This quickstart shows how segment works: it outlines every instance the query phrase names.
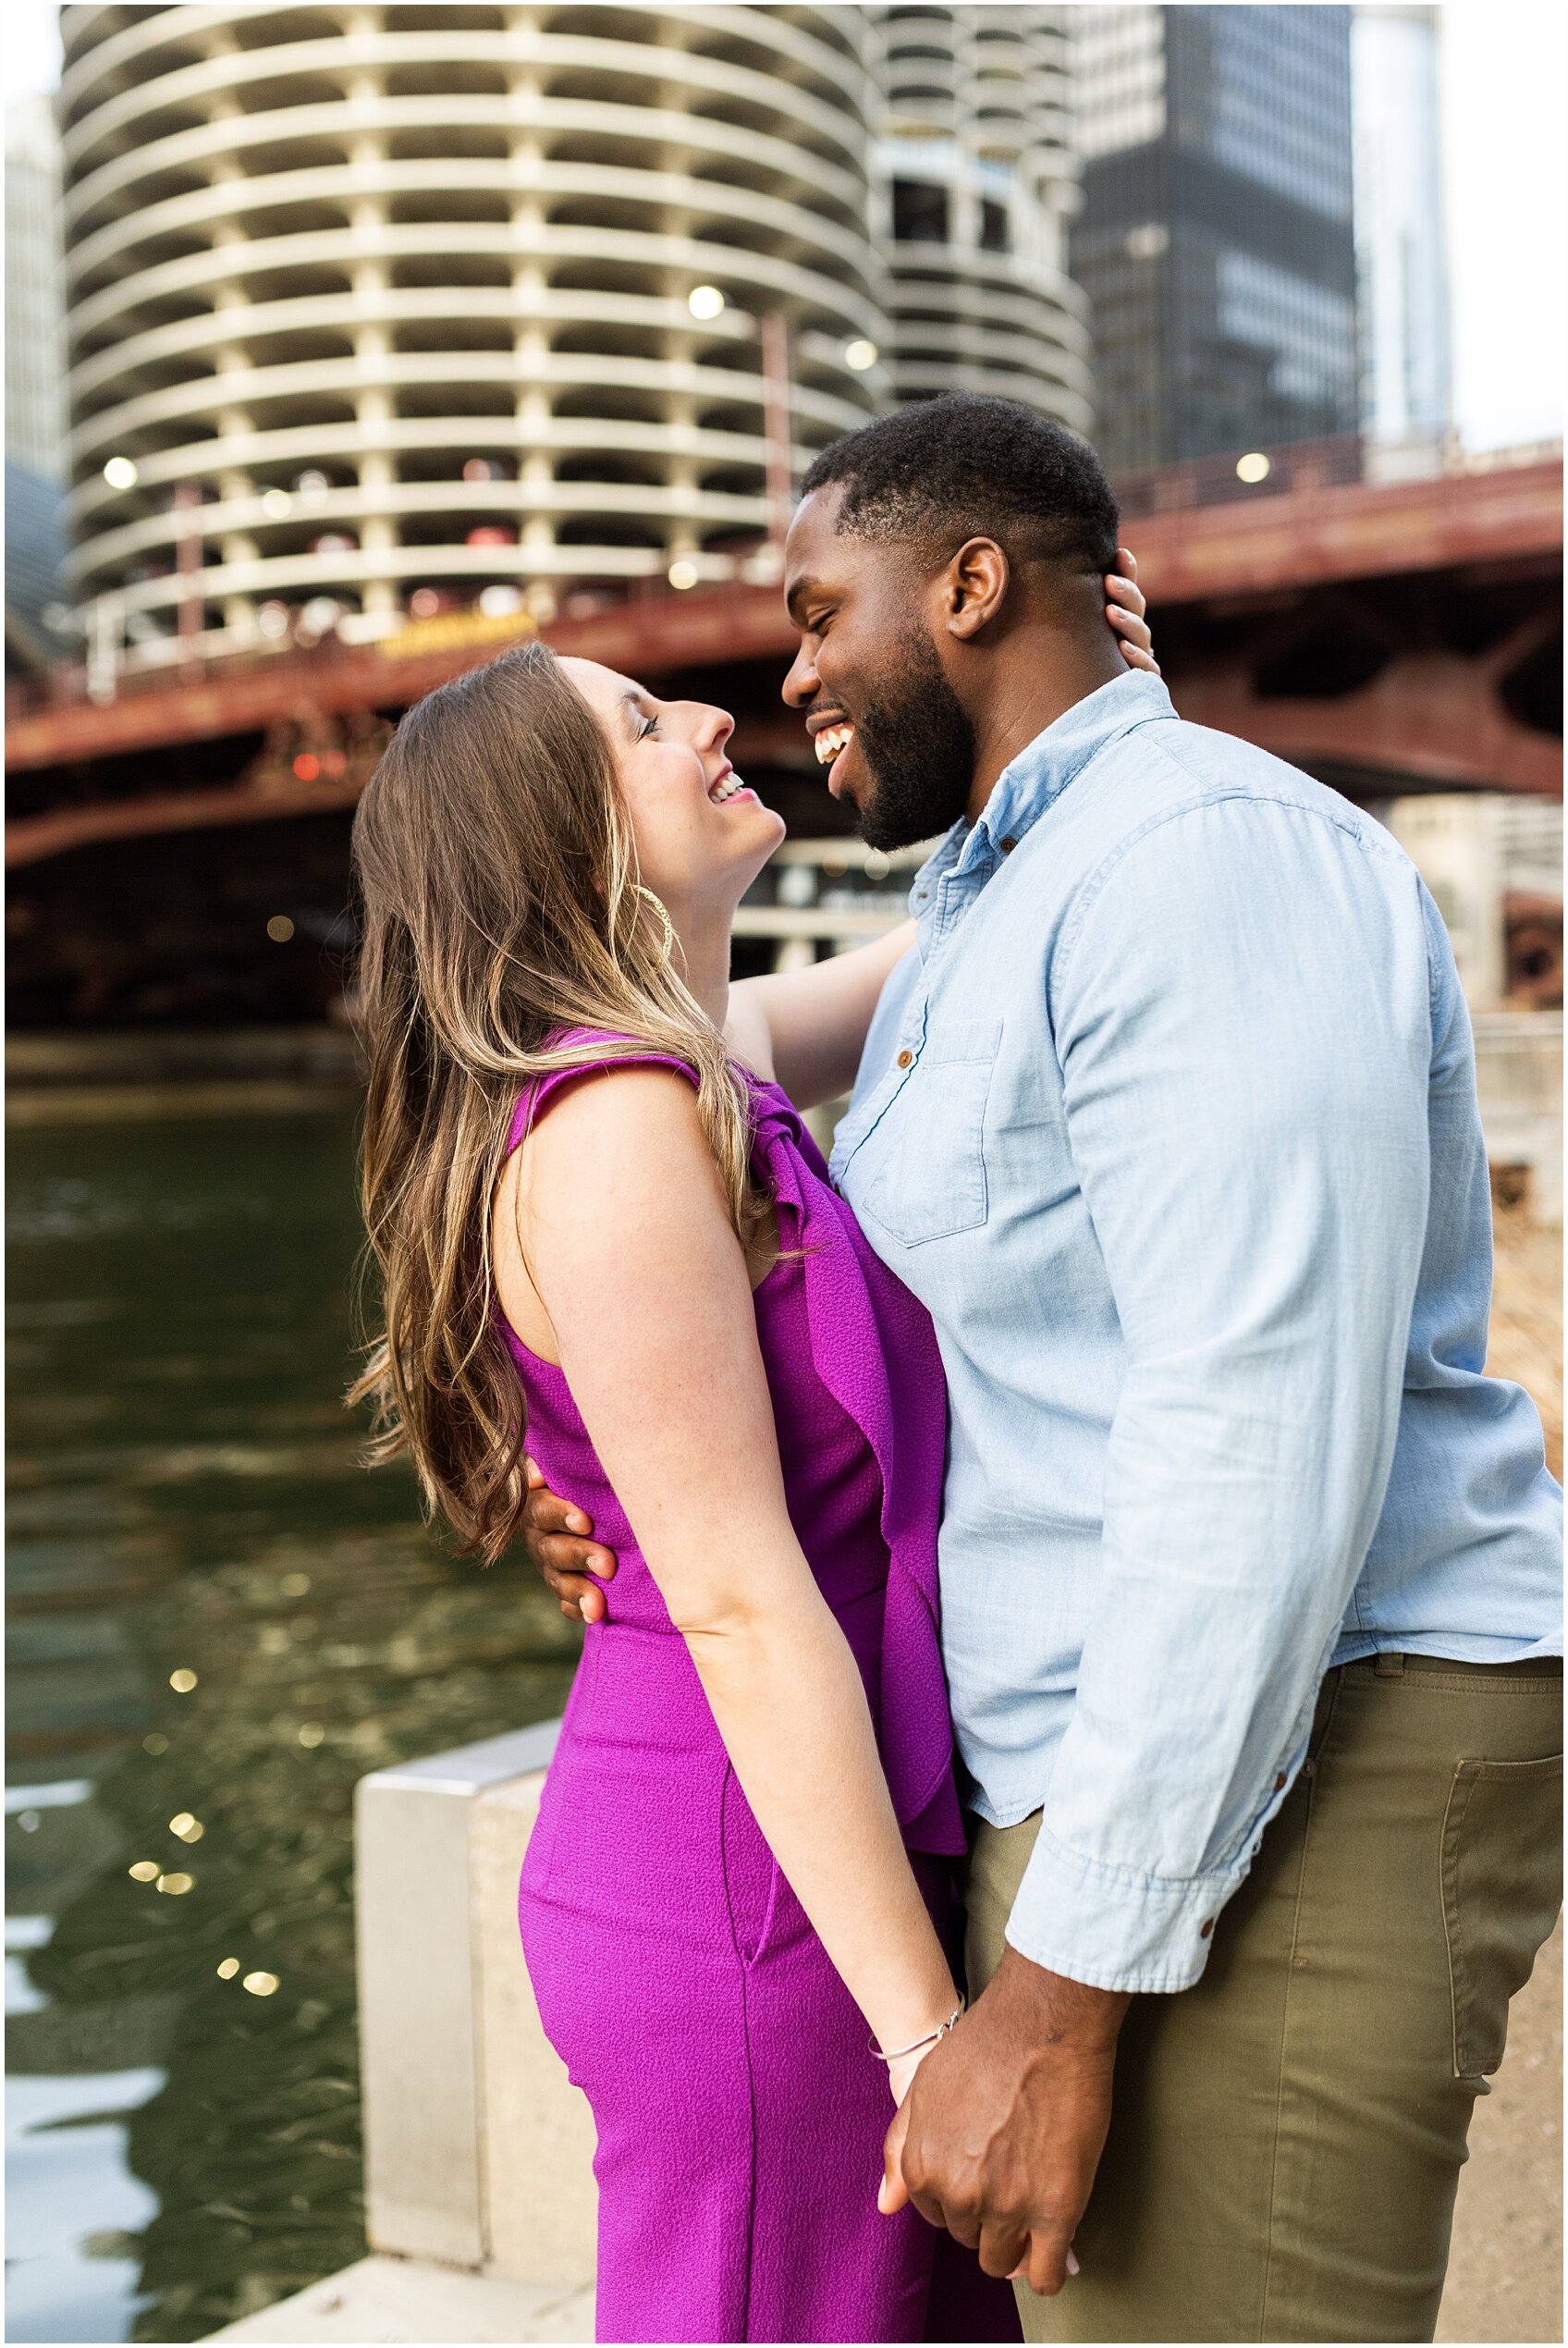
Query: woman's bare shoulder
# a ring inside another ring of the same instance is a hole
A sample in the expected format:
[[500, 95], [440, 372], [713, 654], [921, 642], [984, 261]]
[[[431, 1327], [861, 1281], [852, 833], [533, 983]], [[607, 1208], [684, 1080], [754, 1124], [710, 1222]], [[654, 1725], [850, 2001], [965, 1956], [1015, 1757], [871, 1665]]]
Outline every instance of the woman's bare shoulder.
[[673, 1067], [637, 1063], [598, 1065], [556, 1090], [533, 1121], [517, 1155], [525, 1181], [573, 1167], [579, 1175], [643, 1184], [644, 1153], [684, 1152], [697, 1147], [710, 1156], [698, 1114], [696, 1088], [691, 1077]]
[[727, 1250], [733, 1243], [717, 1167], [699, 1118], [694, 1086], [675, 1069], [633, 1065], [588, 1075], [559, 1091], [503, 1169], [496, 1189], [494, 1231], [496, 1275], [503, 1309], [522, 1341], [548, 1359], [558, 1359], [556, 1336], [537, 1285], [602, 1284], [627, 1290], [670, 1248]]

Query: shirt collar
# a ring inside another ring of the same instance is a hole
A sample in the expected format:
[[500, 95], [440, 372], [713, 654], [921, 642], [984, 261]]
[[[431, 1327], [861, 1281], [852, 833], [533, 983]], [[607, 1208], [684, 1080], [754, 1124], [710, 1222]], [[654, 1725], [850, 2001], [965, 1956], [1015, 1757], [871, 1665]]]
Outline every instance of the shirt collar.
[[983, 863], [991, 867], [1011, 850], [1101, 748], [1121, 734], [1151, 720], [1176, 718], [1164, 681], [1146, 670], [1129, 670], [1072, 706], [1036, 736], [1002, 772], [979, 819], [972, 825], [962, 817], [950, 828], [916, 875], [909, 904], [918, 919], [931, 903], [937, 883], [949, 871], [968, 873]]
[[969, 854], [983, 854], [977, 834], [993, 852], [1017, 843], [1101, 748], [1118, 736], [1151, 719], [1173, 719], [1176, 714], [1163, 681], [1146, 670], [1129, 670], [1073, 705], [1033, 740], [1004, 769], [966, 842]]

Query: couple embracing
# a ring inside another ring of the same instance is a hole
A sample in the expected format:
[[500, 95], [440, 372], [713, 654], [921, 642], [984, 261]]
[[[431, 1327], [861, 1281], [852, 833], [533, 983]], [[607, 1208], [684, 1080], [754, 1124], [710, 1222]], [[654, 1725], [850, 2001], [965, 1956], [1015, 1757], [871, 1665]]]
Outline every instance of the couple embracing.
[[[600, 2338], [627, 2341], [1430, 2339], [1469, 2117], [1560, 1896], [1560, 1497], [1525, 1393], [1486, 1376], [1490, 1205], [1467, 1018], [1446, 935], [1416, 873], [1386, 832], [1329, 790], [1250, 746], [1181, 722], [1154, 667], [1106, 480], [1088, 448], [1021, 406], [956, 397], [900, 412], [834, 445], [808, 473], [787, 547], [786, 596], [801, 645], [785, 685], [875, 846], [940, 837], [892, 938], [807, 970], [729, 984], [731, 916], [784, 830], [729, 768], [728, 716], [531, 646], [444, 686], [406, 717], [358, 812], [370, 1086], [363, 1193], [385, 1283], [386, 1337], [361, 1383], [436, 1508], [487, 1558], [519, 1535], [587, 1631], [521, 1886], [522, 1943], [546, 2030], [592, 2104], [598, 2133]], [[854, 1088], [828, 1171], [799, 1113]]]

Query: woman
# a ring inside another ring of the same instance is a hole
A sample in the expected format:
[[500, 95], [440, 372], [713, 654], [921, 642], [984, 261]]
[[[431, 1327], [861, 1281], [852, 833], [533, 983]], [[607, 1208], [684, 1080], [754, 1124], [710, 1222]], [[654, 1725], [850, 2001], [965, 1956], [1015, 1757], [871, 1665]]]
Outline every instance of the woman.
[[[795, 1110], [844, 1090], [903, 933], [803, 973], [729, 988], [731, 917], [785, 828], [731, 770], [724, 711], [655, 699], [609, 670], [528, 646], [442, 688], [407, 715], [359, 806], [353, 853], [364, 906], [363, 1013], [372, 1064], [362, 1171], [366, 1221], [383, 1273], [387, 1332], [355, 1392], [378, 1403], [377, 1456], [411, 1453], [428, 1499], [487, 1560], [507, 1546], [524, 1503], [524, 1443], [553, 1485], [582, 1499], [621, 1559], [606, 1620], [590, 1626], [521, 1888], [524, 1947], [545, 2026], [592, 2104], [599, 2132], [599, 2337], [616, 2340], [910, 2340], [924, 2336], [935, 2237], [913, 2210], [878, 2211], [882, 2140], [895, 2103], [962, 2005], [943, 1942], [949, 1863], [963, 1849], [937, 1633], [935, 1550], [945, 1409], [933, 1332], [838, 1200]], [[1136, 587], [1111, 584], [1130, 659], [1148, 642]], [[969, 2339], [995, 2332], [977, 2268]]]

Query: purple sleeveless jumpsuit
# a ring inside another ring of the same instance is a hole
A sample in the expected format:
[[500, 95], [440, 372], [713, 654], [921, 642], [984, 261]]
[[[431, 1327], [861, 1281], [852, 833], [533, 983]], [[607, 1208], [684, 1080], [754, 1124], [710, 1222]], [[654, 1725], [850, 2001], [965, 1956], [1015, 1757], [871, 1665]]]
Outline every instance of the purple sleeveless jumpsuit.
[[[592, 2106], [598, 2133], [598, 2339], [625, 2342], [880, 2342], [925, 2338], [936, 2234], [912, 2208], [888, 2219], [875, 2206], [892, 2099], [861, 2018], [766, 1845], [735, 1778], [697, 1676], [592, 1446], [563, 1375], [507, 1333], [526, 1398], [528, 1447], [551, 1486], [582, 1506], [619, 1560], [604, 1624], [589, 1627], [521, 1883], [520, 1917], [527, 1963], [545, 2031]], [[935, 1914], [946, 1922], [951, 1861], [963, 1848], [937, 1626], [936, 1536], [943, 1468], [946, 1401], [937, 1346], [925, 1312], [874, 1256], [782, 1090], [753, 1079], [755, 1165], [777, 1204], [781, 1247], [803, 1251], [773, 1266], [753, 1297], [792, 1525], [862, 1672], [899, 1821]], [[1010, 2303], [971, 2260], [955, 2277], [943, 2255], [951, 2339], [1018, 2338]], [[582, 1072], [547, 1076], [520, 1101], [508, 1146], [515, 1148], [550, 1097]], [[631, 1063], [688, 1068], [651, 1051]]]

